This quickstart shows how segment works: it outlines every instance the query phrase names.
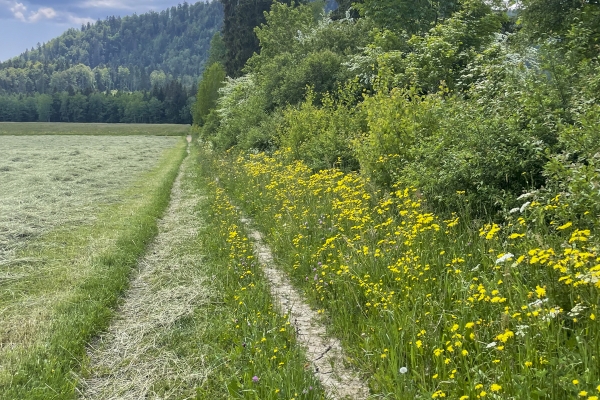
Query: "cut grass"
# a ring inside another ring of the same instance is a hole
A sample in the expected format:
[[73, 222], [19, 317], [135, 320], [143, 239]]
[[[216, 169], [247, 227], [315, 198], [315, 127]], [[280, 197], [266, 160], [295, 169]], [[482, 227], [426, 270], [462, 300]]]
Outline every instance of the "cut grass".
[[[120, 191], [129, 185], [141, 174], [155, 165], [161, 152], [174, 146], [178, 139], [171, 137], [119, 137], [53, 136], [8, 136], [0, 139], [0, 224], [0, 268], [11, 261], [16, 250], [23, 247], [30, 240], [55, 227], [64, 225], [73, 226], [91, 222], [95, 218], [100, 205], [120, 201]], [[8, 277], [0, 274], [0, 279]]]
[[119, 136], [144, 135], [169, 136], [179, 136], [187, 134], [190, 129], [190, 125], [166, 124], [118, 124], [96, 123], [75, 123], [41, 122], [0, 122], [0, 136], [5, 135], [108, 135]]
[[[157, 231], [156, 223], [169, 201], [171, 187], [185, 153], [185, 144], [182, 139], [178, 145], [166, 151], [157, 166], [145, 174], [123, 192], [120, 202], [104, 206], [91, 219], [92, 223], [74, 227], [69, 225], [53, 229], [17, 253], [16, 259], [20, 260], [18, 265], [9, 266], [14, 278], [3, 282], [0, 303], [4, 328], [0, 340], [0, 399], [46, 399], [74, 397], [78, 374], [86, 364], [85, 348], [90, 339], [107, 326], [119, 297], [128, 285], [131, 270]], [[35, 268], [29, 260], [36, 260]]]

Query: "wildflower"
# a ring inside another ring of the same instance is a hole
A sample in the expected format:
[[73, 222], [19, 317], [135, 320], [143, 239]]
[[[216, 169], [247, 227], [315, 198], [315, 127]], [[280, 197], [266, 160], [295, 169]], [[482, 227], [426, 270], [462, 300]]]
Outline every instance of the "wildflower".
[[587, 391], [580, 391], [578, 394], [579, 397], [587, 397], [588, 393]]
[[483, 391], [481, 391], [479, 395], [479, 397], [485, 397], [487, 394], [487, 392]]
[[461, 396], [459, 400], [468, 400], [469, 398], [469, 396], [468, 395], [464, 395], [462, 396]]
[[546, 292], [545, 288], [539, 287], [541, 286], [536, 286], [536, 290], [535, 291], [538, 297], [538, 298], [542, 298], [542, 297], [546, 296]]
[[492, 342], [488, 344], [487, 343], [486, 348], [492, 348], [496, 346], [497, 344], [497, 342]]
[[468, 322], [465, 326], [466, 329], [470, 329], [474, 327], [475, 324], [472, 322]]
[[514, 256], [515, 255], [511, 253], [507, 253], [498, 257], [498, 258], [495, 262], [496, 265], [504, 262], [513, 258]]
[[525, 363], [525, 367], [530, 367], [534, 364], [530, 361], [526, 361]]
[[468, 355], [468, 351], [464, 349], [463, 349], [461, 353], [463, 356], [467, 356]]
[[572, 222], [568, 222], [556, 228], [558, 230], [563, 230], [569, 228], [571, 225], [572, 227]]
[[501, 390], [503, 388], [500, 385], [496, 384], [492, 384], [490, 388], [491, 391], [493, 392], [497, 392]]
[[408, 371], [409, 370], [405, 367], [401, 367], [399, 370], [400, 373], [402, 374], [406, 374]]
[[572, 382], [574, 386], [575, 385], [579, 384], [579, 381], [576, 379], [575, 378]]
[[259, 380], [260, 379], [256, 376], [253, 376], [252, 379], [253, 382], [258, 382]]

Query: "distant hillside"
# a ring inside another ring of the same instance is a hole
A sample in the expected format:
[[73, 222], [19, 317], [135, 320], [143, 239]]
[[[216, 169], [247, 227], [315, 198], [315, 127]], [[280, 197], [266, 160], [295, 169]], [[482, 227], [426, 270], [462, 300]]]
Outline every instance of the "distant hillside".
[[221, 28], [223, 20], [222, 5], [216, 0], [209, 3], [199, 2], [192, 5], [184, 3], [158, 13], [153, 12], [121, 18], [115, 17], [82, 26], [81, 29], [70, 29], [61, 36], [6, 62], [0, 63], [0, 94], [12, 94], [50, 93], [58, 91], [102, 91], [116, 89], [132, 91], [149, 90], [154, 86], [166, 85], [171, 79], [177, 79], [187, 88], [195, 85], [197, 77], [202, 73], [208, 56], [211, 38]]

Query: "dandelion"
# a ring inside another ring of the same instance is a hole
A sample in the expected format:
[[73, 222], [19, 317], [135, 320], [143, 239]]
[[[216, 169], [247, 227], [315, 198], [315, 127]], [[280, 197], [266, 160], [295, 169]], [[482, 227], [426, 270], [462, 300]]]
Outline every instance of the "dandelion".
[[579, 397], [587, 397], [588, 393], [587, 391], [580, 391], [578, 394]]
[[534, 364], [530, 361], [526, 361], [525, 363], [525, 367], [530, 367]]
[[409, 370], [405, 367], [401, 367], [399, 370], [400, 373], [402, 374], [406, 374], [408, 371]]
[[503, 388], [500, 385], [496, 384], [492, 384], [490, 388], [491, 391], [493, 392], [497, 392], [501, 390]]
[[580, 382], [576, 379], [575, 378], [572, 382], [573, 385], [578, 385], [579, 383]]
[[572, 226], [572, 222], [568, 222], [556, 228], [558, 230], [563, 230], [568, 228]]
[[539, 287], [541, 286], [536, 286], [536, 290], [535, 291], [539, 299], [546, 296], [546, 292], [545, 288]]

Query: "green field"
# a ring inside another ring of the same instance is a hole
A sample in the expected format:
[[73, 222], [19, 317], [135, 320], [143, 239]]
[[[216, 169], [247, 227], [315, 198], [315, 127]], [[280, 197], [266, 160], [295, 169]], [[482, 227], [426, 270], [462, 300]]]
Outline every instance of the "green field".
[[34, 122], [30, 123], [14, 122], [0, 122], [0, 136], [5, 135], [109, 135], [120, 136], [143, 135], [172, 136], [179, 136], [187, 134], [190, 129], [190, 125], [164, 124], [157, 125], [147, 124], [117, 124], [95, 123], [74, 123]]
[[[309, 367], [304, 349], [297, 345], [288, 317], [274, 310], [269, 284], [259, 264], [252, 259], [252, 249], [235, 211], [202, 163], [199, 148], [180, 137], [146, 136], [117, 136], [109, 128], [103, 136], [85, 135], [98, 127], [61, 125], [73, 130], [70, 135], [27, 135], [28, 131], [42, 132], [45, 124], [13, 124], [14, 135], [0, 138], [0, 294], [0, 399], [147, 398], [152, 397], [214, 399], [245, 398], [293, 398], [309, 400], [324, 399], [323, 388]], [[243, 261], [243, 274], [239, 271], [238, 261]]]
[[[132, 136], [64, 136], [7, 136], [0, 139], [0, 245], [0, 398], [47, 398], [47, 392], [73, 393], [76, 382], [74, 378], [85, 357], [86, 345], [110, 320], [113, 308], [127, 285], [132, 268], [156, 232], [156, 222], [169, 201], [171, 186], [185, 153], [185, 141], [182, 137]], [[24, 123], [24, 128], [14, 130], [23, 134], [29, 125]]]

